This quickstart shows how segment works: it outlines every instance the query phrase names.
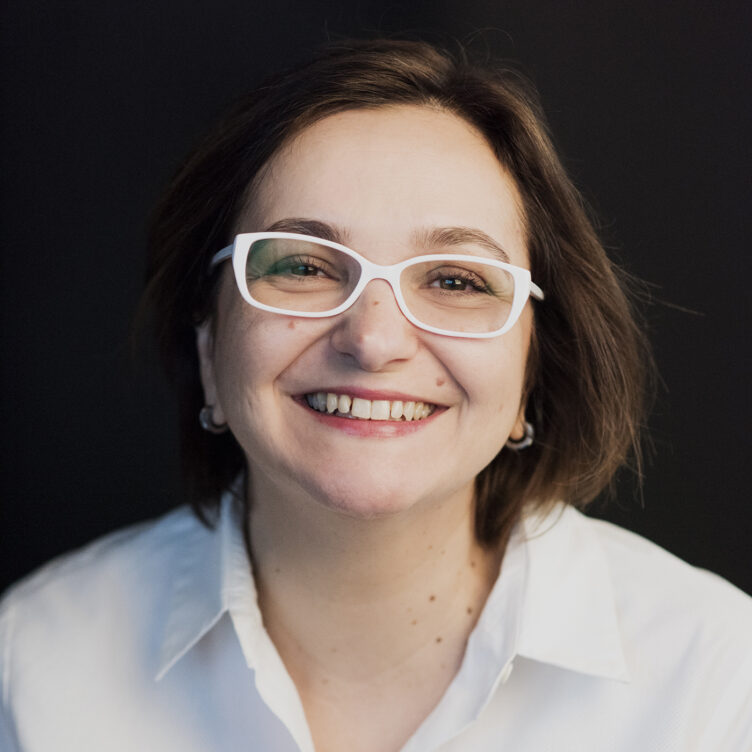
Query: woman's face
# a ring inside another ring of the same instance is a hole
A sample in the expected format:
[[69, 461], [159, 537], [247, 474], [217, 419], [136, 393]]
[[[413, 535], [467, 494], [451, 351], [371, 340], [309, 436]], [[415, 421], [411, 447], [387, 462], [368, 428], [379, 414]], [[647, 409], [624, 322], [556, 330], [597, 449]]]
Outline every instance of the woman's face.
[[[459, 498], [469, 499], [475, 476], [494, 458], [511, 434], [521, 436], [522, 395], [532, 323], [530, 304], [512, 329], [501, 337], [483, 340], [455, 338], [424, 332], [404, 318], [386, 281], [372, 280], [352, 308], [334, 317], [318, 319], [295, 318], [258, 310], [245, 303], [237, 291], [229, 262], [223, 272], [213, 338], [208, 324], [199, 329], [198, 341], [206, 403], [214, 406], [214, 420], [227, 422], [245, 452], [253, 477], [265, 479], [265, 486], [366, 519]], [[237, 232], [288, 229], [284, 221], [301, 219], [326, 224], [347, 245], [378, 264], [392, 264], [425, 252], [487, 253], [474, 245], [430, 246], [420, 239], [442, 228], [468, 228], [486, 234], [505, 250], [513, 264], [529, 268], [518, 191], [480, 133], [457, 116], [425, 107], [397, 106], [335, 114], [307, 128], [271, 159], [252, 204], [237, 222]], [[428, 419], [398, 422], [326, 416], [310, 407], [305, 396], [321, 392], [377, 400], [421, 402], [436, 407]]]

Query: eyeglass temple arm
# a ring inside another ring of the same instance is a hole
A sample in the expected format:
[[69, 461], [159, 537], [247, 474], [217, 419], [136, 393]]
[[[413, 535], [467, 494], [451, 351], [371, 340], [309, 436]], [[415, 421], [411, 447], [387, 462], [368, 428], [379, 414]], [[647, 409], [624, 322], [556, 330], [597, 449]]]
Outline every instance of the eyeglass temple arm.
[[546, 298], [541, 288], [531, 281], [530, 284], [530, 295], [540, 301], [542, 301]]
[[232, 244], [222, 249], [213, 256], [210, 263], [210, 268], [214, 267], [220, 263], [232, 257], [234, 245]]

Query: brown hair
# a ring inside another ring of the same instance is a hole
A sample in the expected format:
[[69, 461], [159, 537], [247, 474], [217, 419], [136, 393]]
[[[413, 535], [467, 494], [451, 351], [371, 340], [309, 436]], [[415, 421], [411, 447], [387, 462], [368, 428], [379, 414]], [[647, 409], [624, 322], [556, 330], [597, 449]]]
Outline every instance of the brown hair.
[[513, 71], [473, 65], [461, 49], [456, 55], [420, 41], [377, 40], [330, 44], [309, 62], [279, 74], [239, 101], [182, 166], [156, 209], [150, 229], [147, 282], [141, 310], [151, 309], [162, 360], [178, 392], [183, 473], [186, 497], [202, 520], [246, 465], [242, 450], [229, 433], [219, 436], [203, 432], [196, 418], [203, 403], [194, 333], [194, 325], [212, 316], [219, 274], [208, 274], [210, 256], [230, 242], [235, 219], [264, 164], [296, 133], [319, 119], [346, 110], [401, 104], [425, 105], [440, 108], [464, 118], [481, 132], [515, 180], [522, 197], [532, 277], [546, 292], [546, 302], [536, 304], [534, 334], [527, 371], [527, 414], [538, 436], [532, 447], [518, 452], [503, 449], [477, 479], [476, 530], [478, 540], [491, 545], [507, 532], [526, 504], [546, 504], [559, 500], [583, 506], [608, 485], [617, 469], [633, 453], [639, 471], [639, 433], [646, 406], [646, 365], [651, 362], [645, 338], [635, 320], [622, 275], [608, 259], [583, 206], [582, 198], [569, 180], [548, 137], [542, 113], [531, 88]]

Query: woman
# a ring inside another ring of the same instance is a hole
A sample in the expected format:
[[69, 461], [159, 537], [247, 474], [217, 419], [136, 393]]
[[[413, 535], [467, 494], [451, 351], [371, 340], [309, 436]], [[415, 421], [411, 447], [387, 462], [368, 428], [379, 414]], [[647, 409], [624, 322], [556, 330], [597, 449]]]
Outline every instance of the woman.
[[187, 499], [192, 503], [159, 521], [115, 534], [42, 570], [8, 594], [2, 605], [3, 740], [9, 749], [308, 750], [689, 750], [748, 749], [751, 743], [750, 600], [718, 578], [696, 571], [640, 538], [575, 511], [603, 489], [637, 444], [644, 403], [646, 348], [622, 287], [546, 137], [537, 105], [514, 76], [480, 70], [425, 44], [389, 41], [330, 46], [314, 60], [269, 82], [237, 106], [183, 166], [154, 217], [146, 298], [181, 405]]

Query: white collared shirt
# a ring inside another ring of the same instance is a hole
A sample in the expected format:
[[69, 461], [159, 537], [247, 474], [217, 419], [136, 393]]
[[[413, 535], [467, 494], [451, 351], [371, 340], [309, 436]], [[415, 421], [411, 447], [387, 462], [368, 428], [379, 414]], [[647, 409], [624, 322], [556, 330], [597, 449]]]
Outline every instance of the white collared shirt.
[[[588, 752], [750, 752], [752, 748], [752, 600], [720, 578], [687, 565], [646, 540], [608, 523], [590, 520], [571, 508], [560, 508], [546, 518], [527, 518], [513, 533], [497, 581], [467, 645], [462, 667], [439, 703], [403, 748], [404, 752], [497, 752]], [[228, 751], [313, 752], [313, 743], [298, 693], [262, 623], [240, 521], [239, 503], [226, 496], [215, 531], [207, 529], [184, 507], [159, 520], [121, 531], [51, 563], [10, 590], [0, 605], [0, 751], [5, 752], [205, 752]]]

